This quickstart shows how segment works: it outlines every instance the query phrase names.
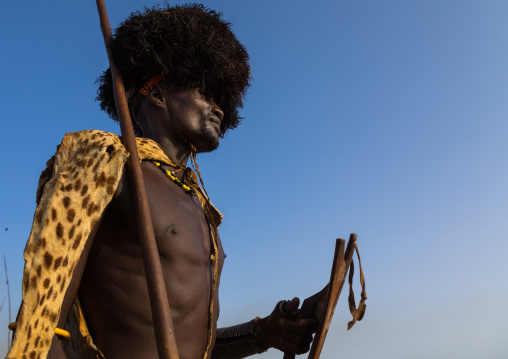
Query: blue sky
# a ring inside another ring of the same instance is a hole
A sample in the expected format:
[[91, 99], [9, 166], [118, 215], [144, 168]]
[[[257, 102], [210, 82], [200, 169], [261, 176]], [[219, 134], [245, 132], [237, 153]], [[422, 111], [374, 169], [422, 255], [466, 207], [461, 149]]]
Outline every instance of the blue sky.
[[[220, 288], [222, 327], [269, 314], [278, 300], [308, 296], [320, 289], [329, 277], [335, 239], [356, 232], [367, 283], [367, 314], [349, 333], [346, 328], [349, 317], [345, 293], [339, 302], [321, 359], [342, 357], [369, 358], [507, 358], [507, 265], [508, 156], [508, 4], [504, 1], [401, 1], [219, 1], [203, 1], [206, 6], [223, 12], [250, 53], [253, 79], [242, 114], [245, 118], [241, 126], [227, 135], [216, 152], [197, 157], [207, 190], [225, 218], [220, 230], [227, 257]], [[94, 80], [108, 66], [94, 1], [42, 1], [4, 2], [0, 16], [3, 49], [0, 64], [4, 85], [0, 90], [2, 104], [0, 214], [0, 253], [7, 257], [14, 316], [21, 299], [22, 252], [31, 227], [37, 179], [66, 131], [97, 129], [119, 133], [118, 126], [97, 109]], [[109, 0], [107, 6], [113, 27], [131, 12], [153, 1]], [[7, 304], [0, 313], [0, 356], [6, 351]], [[263, 358], [282, 358], [280, 353], [272, 349]], [[6, 294], [6, 285], [1, 285], [0, 302]]]

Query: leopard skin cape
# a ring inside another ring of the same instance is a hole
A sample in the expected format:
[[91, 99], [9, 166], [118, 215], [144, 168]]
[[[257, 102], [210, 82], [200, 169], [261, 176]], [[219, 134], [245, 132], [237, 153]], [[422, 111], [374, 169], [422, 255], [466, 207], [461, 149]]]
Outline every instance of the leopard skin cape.
[[[112, 198], [122, 175], [123, 169], [129, 155], [122, 143], [120, 137], [114, 134], [93, 130], [88, 130], [66, 134], [53, 157], [49, 161], [39, 180], [36, 198], [37, 207], [35, 212], [32, 229], [24, 251], [25, 262], [22, 285], [22, 303], [19, 311], [12, 345], [6, 359], [43, 359], [47, 357], [59, 318], [62, 304], [73, 273], [91, 231]], [[64, 329], [70, 332], [72, 338], [64, 340], [64, 350], [69, 358], [105, 358], [95, 346], [88, 331], [77, 297], [70, 312]], [[199, 186], [194, 171], [186, 171], [186, 183], [196, 190], [198, 198], [210, 223], [214, 225], [215, 234], [222, 220], [222, 215], [207, 199], [203, 191]], [[174, 166], [175, 164], [155, 141], [143, 138], [136, 138], [140, 160], [155, 160]]]

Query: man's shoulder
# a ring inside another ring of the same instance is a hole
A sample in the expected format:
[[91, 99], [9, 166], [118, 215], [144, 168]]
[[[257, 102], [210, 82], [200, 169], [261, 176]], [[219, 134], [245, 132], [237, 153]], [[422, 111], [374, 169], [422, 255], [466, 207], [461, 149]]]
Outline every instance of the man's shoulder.
[[[77, 132], [70, 132], [65, 134], [61, 144], [57, 147], [59, 151], [62, 145], [71, 149], [84, 153], [106, 147], [107, 152], [110, 153], [119, 149], [126, 151], [122, 142], [122, 138], [116, 134], [97, 130], [85, 130]], [[156, 142], [148, 138], [136, 137], [136, 142], [140, 160], [157, 160], [173, 166], [177, 164], [164, 152], [162, 147]]]
[[119, 138], [121, 137], [116, 134], [110, 132], [98, 130], [91, 129], [89, 130], [84, 130], [73, 132], [69, 132], [64, 135], [64, 137], [80, 137], [84, 138], [89, 137], [94, 137], [94, 139], [100, 137], [100, 138], [105, 137], [111, 137], [121, 139]]
[[121, 141], [121, 137], [113, 133], [103, 131], [95, 130], [84, 130], [82, 131], [74, 132], [70, 132], [65, 134], [61, 143], [57, 148], [57, 151], [60, 150], [61, 146], [66, 146], [70, 148], [79, 147], [80, 150], [83, 151], [91, 150], [95, 148], [113, 145], [123, 146]]
[[96, 130], [85, 130], [83, 131], [66, 133], [58, 146], [54, 155], [47, 163], [46, 167], [42, 172], [40, 177], [37, 192], [36, 201], [38, 204], [43, 195], [47, 183], [51, 181], [61, 183], [68, 182], [73, 178], [75, 182], [82, 183], [89, 181], [100, 184], [111, 183], [106, 179], [113, 174], [117, 177], [127, 159], [128, 153], [123, 145], [119, 136], [115, 134]]

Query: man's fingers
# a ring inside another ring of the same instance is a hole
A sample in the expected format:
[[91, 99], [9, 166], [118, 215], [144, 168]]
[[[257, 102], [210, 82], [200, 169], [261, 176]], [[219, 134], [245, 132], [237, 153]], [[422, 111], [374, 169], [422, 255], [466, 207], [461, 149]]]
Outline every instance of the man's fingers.
[[290, 301], [283, 302], [282, 306], [281, 307], [282, 314], [289, 315], [290, 315], [298, 309], [300, 301], [299, 298], [295, 297]]
[[283, 308], [286, 313], [292, 313], [298, 309], [300, 302], [299, 298], [297, 296], [290, 301], [285, 303], [284, 308]]
[[294, 344], [283, 339], [281, 339], [280, 344], [280, 350], [286, 353], [301, 354], [305, 353], [310, 350], [310, 345], [308, 344], [300, 345]]
[[288, 332], [282, 332], [281, 336], [284, 341], [297, 345], [304, 346], [310, 344], [312, 341], [312, 335], [301, 335]]
[[305, 326], [305, 327], [300, 326], [299, 323], [303, 321], [296, 322], [282, 318], [280, 318], [279, 321], [279, 325], [287, 332], [298, 334], [302, 336], [306, 336], [311, 334], [313, 333], [311, 329], [311, 328]]
[[306, 330], [311, 332], [314, 333], [317, 331], [319, 324], [319, 320], [316, 318], [309, 318], [307, 319], [302, 319], [298, 321], [298, 325]]

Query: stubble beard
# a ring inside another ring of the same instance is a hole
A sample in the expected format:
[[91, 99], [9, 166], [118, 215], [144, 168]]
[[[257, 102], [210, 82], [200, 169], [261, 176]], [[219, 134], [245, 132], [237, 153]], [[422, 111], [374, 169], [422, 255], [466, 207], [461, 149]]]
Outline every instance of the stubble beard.
[[197, 153], [204, 153], [211, 152], [215, 150], [219, 147], [219, 136], [216, 131], [215, 127], [208, 124], [208, 119], [204, 118], [200, 127], [192, 133], [185, 134], [185, 131], [177, 130], [178, 135], [183, 142], [191, 145], [195, 147]]
[[205, 123], [201, 128], [199, 132], [199, 136], [203, 145], [203, 149], [199, 149], [201, 153], [211, 152], [215, 150], [219, 147], [220, 141], [219, 142], [219, 137], [216, 133], [215, 130], [209, 127]]

